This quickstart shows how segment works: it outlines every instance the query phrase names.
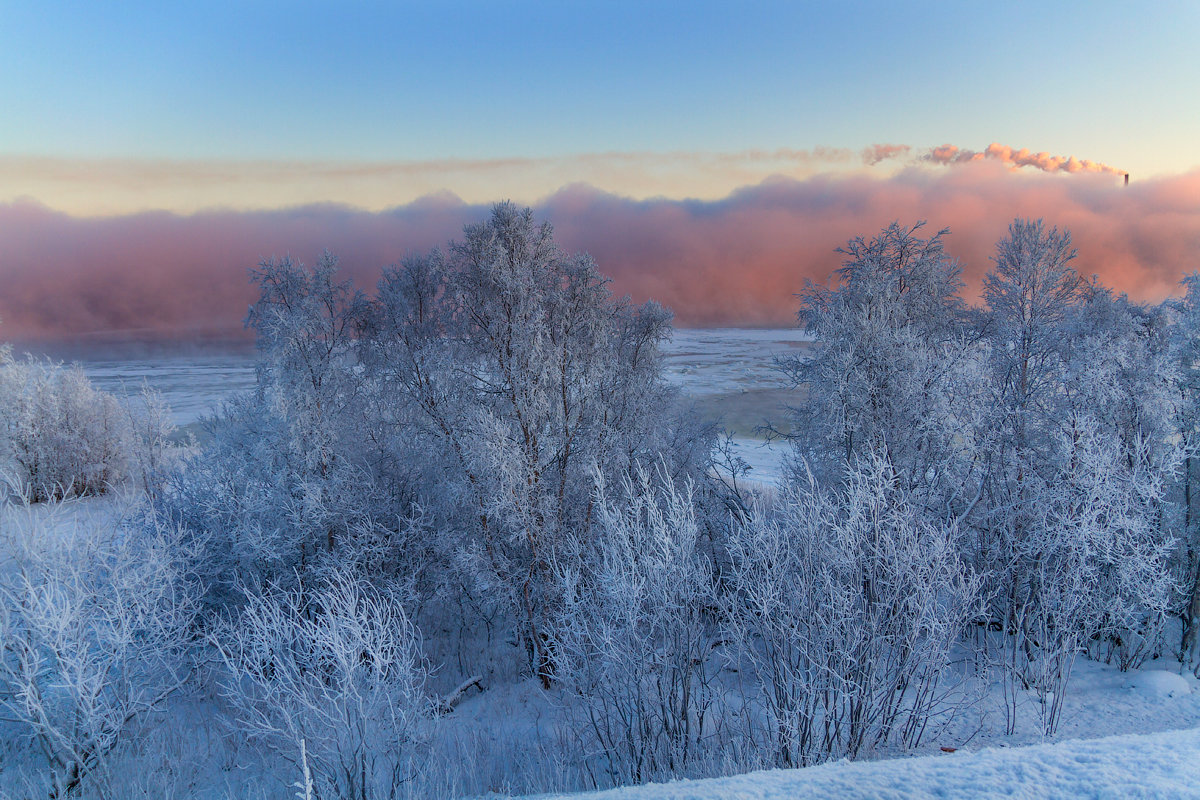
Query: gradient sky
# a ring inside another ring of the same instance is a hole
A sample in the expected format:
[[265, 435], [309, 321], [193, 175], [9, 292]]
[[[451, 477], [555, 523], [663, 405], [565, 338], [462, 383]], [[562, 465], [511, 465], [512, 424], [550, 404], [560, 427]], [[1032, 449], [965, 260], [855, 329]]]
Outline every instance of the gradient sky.
[[[1087, 197], [1119, 182], [1114, 176], [1057, 175], [1048, 184], [1034, 167], [979, 171], [974, 165], [936, 166], [923, 158], [941, 144], [981, 153], [992, 143], [1104, 164], [1154, 185], [1144, 197], [1180, 197], [1189, 232], [1200, 205], [1188, 198], [1200, 160], [1199, 3], [1047, 2], [704, 3], [447, 2], [443, 3], [178, 2], [65, 3], [0, 0], [0, 213], [20, 220], [31, 205], [72, 218], [123, 218], [143, 212], [260, 212], [329, 202], [380, 213], [431, 196], [463, 201], [460, 217], [503, 197], [561, 210], [562, 188], [582, 184], [631, 202], [701, 200], [726, 209], [744, 188], [784, 177], [801, 183], [808, 204], [828, 185], [831, 209], [850, 196], [862, 197], [846, 214], [870, 207], [905, 217], [904, 188], [918, 180], [950, 192], [947, 171], [969, 170], [980, 186], [1026, 181], [979, 197], [1059, 196], [1068, 182], [1088, 181]], [[276, 251], [281, 240], [267, 237], [227, 256], [240, 266]], [[882, 143], [909, 147], [873, 167], [862, 151]], [[1054, 204], [996, 205], [999, 229], [1007, 215]], [[22, 267], [0, 251], [0, 278]], [[1194, 243], [1188, 232], [1172, 252], [1186, 253]], [[739, 264], [736, 248], [718, 254], [726, 263]], [[853, 218], [875, 226], [877, 214]]]
[[446, 2], [442, 3], [176, 2], [66, 3], [7, 0], [0, 4], [1, 152], [11, 155], [100, 158], [393, 161], [563, 156], [612, 152], [735, 152], [752, 149], [860, 148], [876, 142], [983, 147], [994, 141], [1117, 164], [1141, 176], [1199, 165], [1200, 87], [1200, 5], [1190, 0], [1136, 4], [1124, 2], [876, 3]]

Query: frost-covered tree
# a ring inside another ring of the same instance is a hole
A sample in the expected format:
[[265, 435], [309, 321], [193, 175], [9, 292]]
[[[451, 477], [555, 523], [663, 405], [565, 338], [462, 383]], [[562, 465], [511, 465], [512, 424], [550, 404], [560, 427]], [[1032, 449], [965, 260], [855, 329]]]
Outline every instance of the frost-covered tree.
[[368, 299], [337, 277], [335, 259], [327, 253], [312, 271], [288, 259], [264, 262], [252, 275], [261, 293], [247, 320], [257, 333], [260, 357], [257, 391], [230, 401], [208, 424], [210, 443], [175, 477], [162, 505], [193, 530], [215, 541], [210, 582], [214, 602], [239, 602], [235, 584], [284, 584], [350, 559], [371, 579], [419, 586], [429, 614], [440, 604], [489, 618], [500, 612], [513, 619], [533, 672], [549, 683], [555, 666], [548, 646], [561, 597], [552, 566], [562, 559], [582, 559], [595, 523], [590, 469], [618, 482], [637, 460], [662, 462], [673, 480], [705, 481], [712, 435], [709, 427], [680, 411], [677, 395], [662, 379], [660, 344], [670, 331], [670, 314], [653, 302], [639, 307], [613, 297], [590, 256], [566, 254], [554, 243], [550, 226], [535, 224], [530, 210], [500, 203], [486, 222], [467, 227], [460, 242], [385, 270], [375, 298]]
[[496, 206], [487, 222], [466, 227], [462, 241], [386, 272], [381, 283], [369, 367], [382, 393], [406, 401], [393, 412], [399, 435], [418, 442], [428, 491], [435, 488], [443, 517], [458, 534], [455, 557], [479, 592], [501, 599], [512, 609], [533, 670], [547, 684], [555, 670], [548, 644], [561, 600], [552, 565], [574, 555], [563, 550], [567, 543], [587, 542], [595, 519], [589, 469], [619, 481], [636, 460], [664, 459], [672, 479], [703, 475], [710, 443], [703, 429], [673, 416], [674, 396], [662, 380], [660, 344], [670, 331], [670, 314], [653, 302], [637, 307], [611, 296], [606, 280], [588, 255], [567, 256], [554, 242], [550, 225], [535, 223], [531, 211], [505, 203]]
[[1187, 449], [1180, 482], [1182, 552], [1181, 556], [1182, 600], [1179, 611], [1182, 627], [1179, 651], [1180, 660], [1200, 672], [1200, 586], [1200, 499], [1197, 495], [1198, 466], [1195, 454], [1200, 438], [1200, 273], [1193, 272], [1183, 279], [1184, 297], [1167, 305], [1174, 318], [1171, 333], [1172, 351], [1177, 370], [1179, 405], [1178, 425], [1180, 438]]
[[1087, 296], [1087, 284], [1069, 264], [1076, 256], [1068, 232], [1045, 228], [1041, 221], [1014, 220], [1007, 237], [998, 242], [994, 268], [984, 277], [984, 298], [987, 308], [986, 325], [998, 418], [995, 423], [1002, 433], [1000, 444], [1014, 468], [1006, 477], [1005, 491], [1019, 497], [1031, 473], [1041, 469], [1053, 469], [1056, 460], [1047, 453], [1053, 442], [1052, 433], [1061, 415], [1063, 397], [1061, 392], [1067, 355], [1064, 334], [1073, 311]]
[[997, 247], [996, 266], [985, 278], [987, 356], [993, 400], [987, 435], [986, 517], [977, 524], [973, 548], [978, 567], [990, 576], [994, 618], [1005, 633], [1003, 667], [1010, 685], [1009, 730], [1015, 725], [1016, 688], [1033, 689], [1049, 701], [1041, 718], [1045, 732], [1053, 732], [1076, 650], [1094, 638], [1114, 640], [1123, 669], [1145, 657], [1156, 643], [1169, 590], [1164, 554], [1172, 539], [1163, 521], [1164, 492], [1181, 458], [1178, 442], [1173, 440], [1173, 369], [1166, 355], [1162, 327], [1153, 314], [1082, 280], [1069, 264], [1075, 257], [1068, 234], [1035, 222], [1017, 220]]
[[[998, 243], [994, 269], [985, 277], [984, 294], [992, 416], [986, 423], [988, 430], [987, 518], [979, 525], [973, 552], [979, 569], [989, 576], [995, 623], [1006, 633], [1001, 664], [1009, 701], [1008, 730], [1016, 727], [1016, 686], [1030, 687], [1026, 666], [1043, 656], [1057, 658], [1061, 667], [1070, 663], [1081, 632], [1057, 625], [1051, 616], [1046, 626], [1058, 632], [1058, 643], [1037, 639], [1034, 622], [1049, 615], [1074, 582], [1042, 580], [1042, 562], [1055, 558], [1054, 545], [1071, 546], [1046, 529], [1042, 505], [1058, 478], [1057, 470], [1064, 464], [1055, 448], [1064, 440], [1055, 434], [1068, 413], [1063, 392], [1069, 348], [1064, 338], [1070, 317], [1086, 295], [1086, 284], [1069, 264], [1076, 257], [1068, 233], [1046, 228], [1042, 223], [1017, 220], [1010, 227], [1008, 236]], [[1052, 674], [1064, 684], [1068, 671], [1059, 667]], [[1058, 683], [1042, 691], [1062, 693]]]
[[326, 252], [313, 270], [288, 258], [265, 261], [251, 274], [261, 293], [246, 319], [258, 338], [257, 386], [252, 392], [229, 399], [214, 416], [204, 421], [208, 444], [174, 475], [162, 508], [213, 542], [208, 584], [214, 601], [237, 601], [236, 583], [288, 583], [330, 562], [367, 561], [378, 578], [391, 578], [399, 569], [414, 521], [420, 518], [382, 464], [379, 425], [366, 405], [366, 382], [359, 360], [360, 332], [370, 309], [366, 298], [338, 277], [336, 259]]
[[[348, 282], [337, 280], [337, 259], [326, 251], [312, 271], [288, 258], [264, 261], [251, 274], [260, 291], [259, 299], [250, 309], [246, 324], [257, 332], [259, 386], [266, 402], [287, 425], [289, 453], [296, 469], [322, 479], [338, 468], [338, 437], [357, 394], [359, 382], [353, 374], [357, 334], [368, 310], [368, 300]], [[335, 531], [330, 528], [326, 545], [332, 549]]]
[[[1108, 476], [1114, 501], [1130, 488], [1128, 512], [1120, 515], [1130, 525], [1135, 516], [1142, 520], [1136, 546], [1155, 550], [1168, 546], [1176, 540], [1176, 516], [1169, 507], [1169, 492], [1179, 473], [1188, 448], [1179, 435], [1180, 396], [1178, 367], [1172, 356], [1168, 318], [1163, 310], [1135, 304], [1092, 282], [1084, 300], [1076, 308], [1065, 338], [1071, 345], [1064, 390], [1066, 402], [1074, 412], [1067, 430], [1074, 445], [1088, 436], [1073, 421], [1085, 417], [1095, 429], [1098, 440], [1109, 451], [1105, 458], [1113, 468], [1095, 467]], [[1169, 582], [1146, 579], [1136, 594], [1112, 590], [1108, 597], [1123, 600], [1124, 608], [1097, 620], [1122, 669], [1138, 665], [1161, 647]], [[1145, 554], [1138, 560], [1132, 555], [1124, 556], [1132, 570], [1145, 569], [1164, 579], [1170, 571], [1159, 558]]]
[[838, 251], [846, 256], [833, 287], [806, 285], [799, 317], [815, 340], [813, 353], [782, 360], [781, 369], [806, 393], [791, 427], [804, 459], [824, 479], [843, 477], [858, 459], [878, 453], [894, 467], [896, 477], [907, 490], [921, 492], [921, 501], [940, 511], [950, 500], [962, 506], [972, 493], [961, 489], [970, 468], [972, 434], [971, 418], [972, 362], [959, 264], [944, 252], [945, 229], [926, 239], [919, 235], [924, 223], [905, 228], [894, 222], [873, 239], [855, 238]]
[[[884, 459], [897, 485], [927, 519], [957, 526], [959, 551], [986, 580], [992, 621], [1005, 632], [1002, 665], [1012, 687], [1028, 688], [1055, 698], [1042, 722], [1052, 730], [1075, 651], [1086, 644], [1128, 669], [1159, 648], [1169, 586], [1163, 554], [1173, 540], [1166, 494], [1184, 452], [1177, 430], [1178, 387], [1165, 316], [1083, 280], [1070, 266], [1075, 256], [1068, 234], [1036, 222], [1017, 220], [997, 246], [995, 264], [984, 280], [985, 310], [969, 311], [961, 300], [957, 265], [943, 252], [941, 233], [927, 240], [894, 224], [872, 240], [851, 240], [835, 288], [808, 286], [800, 315], [816, 339], [813, 355], [784, 362], [784, 368], [807, 393], [793, 429], [822, 482], [833, 483], [865, 455]], [[1100, 475], [1110, 489], [1096, 489]]]
[[1073, 416], [1056, 436], [1058, 452], [1066, 461], [1051, 482], [1037, 484], [1031, 509], [1032, 521], [1023, 538], [1014, 542], [1013, 569], [1006, 578], [1011, 581], [1008, 663], [1010, 726], [1017, 712], [1015, 685], [1035, 691], [1043, 732], [1056, 730], [1075, 655], [1094, 639], [1111, 646], [1122, 670], [1141, 664], [1153, 651], [1174, 590], [1170, 561], [1175, 542], [1161, 526], [1161, 507], [1171, 475], [1153, 462], [1151, 451], [1156, 444], [1140, 437], [1130, 452], [1114, 446], [1110, 432], [1088, 415]]

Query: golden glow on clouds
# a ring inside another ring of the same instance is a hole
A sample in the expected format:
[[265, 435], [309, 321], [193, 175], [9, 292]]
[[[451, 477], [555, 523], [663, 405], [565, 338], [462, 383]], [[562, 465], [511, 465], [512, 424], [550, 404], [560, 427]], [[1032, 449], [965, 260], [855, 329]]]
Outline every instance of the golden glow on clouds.
[[0, 156], [0, 203], [28, 197], [52, 208], [79, 216], [108, 216], [160, 209], [184, 214], [217, 207], [239, 210], [280, 208], [319, 203], [343, 204], [374, 211], [406, 204], [422, 197], [450, 192], [469, 203], [485, 203], [505, 198], [530, 203], [572, 183], [581, 183], [636, 199], [659, 197], [714, 199], [727, 195], [737, 187], [756, 183], [773, 174], [802, 178], [822, 169], [862, 165], [851, 151], [844, 149], [820, 148], [811, 150], [751, 150], [734, 153], [605, 153], [543, 158], [373, 162], [299, 161], [215, 161], [90, 159]]
[[1122, 174], [1124, 170], [1103, 163], [993, 143], [980, 152], [951, 145], [920, 149], [904, 144], [873, 144], [857, 152], [843, 148], [748, 150], [731, 153], [670, 152], [598, 153], [554, 157], [371, 162], [331, 161], [261, 161], [73, 159], [0, 155], [0, 203], [25, 198], [76, 216], [111, 216], [157, 209], [186, 214], [208, 209], [259, 210], [331, 203], [374, 211], [405, 205], [425, 196], [452, 194], [468, 203], [487, 203], [506, 198], [530, 204], [569, 185], [582, 184], [636, 200], [664, 197], [715, 200], [776, 175], [800, 180], [819, 174], [847, 175], [868, 170], [886, 175], [906, 167], [954, 167], [986, 160], [1030, 171]]

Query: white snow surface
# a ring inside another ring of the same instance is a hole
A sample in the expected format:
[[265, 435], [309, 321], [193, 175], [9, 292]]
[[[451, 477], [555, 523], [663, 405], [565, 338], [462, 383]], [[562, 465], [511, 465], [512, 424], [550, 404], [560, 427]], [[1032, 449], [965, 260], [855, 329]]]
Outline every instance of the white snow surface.
[[1146, 670], [1139, 672], [1131, 672], [1124, 684], [1124, 688], [1143, 694], [1149, 698], [1162, 699], [1184, 696], [1192, 693], [1192, 686], [1188, 679], [1177, 673], [1164, 670]]
[[1011, 748], [989, 748], [978, 751], [868, 762], [838, 762], [804, 769], [764, 771], [720, 779], [680, 781], [582, 794], [545, 796], [586, 800], [779, 800], [794, 798], [1183, 798], [1200, 797], [1200, 728], [1177, 731], [1124, 735]]

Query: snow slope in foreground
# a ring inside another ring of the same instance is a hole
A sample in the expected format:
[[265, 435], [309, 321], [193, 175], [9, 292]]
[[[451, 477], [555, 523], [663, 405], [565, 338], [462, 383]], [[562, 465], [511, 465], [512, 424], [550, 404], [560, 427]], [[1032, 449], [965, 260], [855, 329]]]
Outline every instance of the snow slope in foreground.
[[975, 752], [855, 763], [838, 762], [805, 769], [764, 771], [726, 778], [630, 787], [589, 794], [557, 796], [585, 800], [781, 800], [796, 798], [1077, 798], [1200, 798], [1200, 728], [1187, 730], [1071, 741], [1014, 748], [990, 748]]

